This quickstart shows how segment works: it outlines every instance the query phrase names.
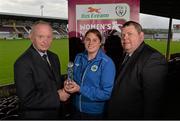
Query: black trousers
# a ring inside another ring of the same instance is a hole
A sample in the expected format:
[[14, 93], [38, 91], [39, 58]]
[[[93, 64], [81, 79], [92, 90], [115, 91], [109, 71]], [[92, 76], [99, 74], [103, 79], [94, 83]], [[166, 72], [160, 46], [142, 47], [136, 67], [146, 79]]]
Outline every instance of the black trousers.
[[81, 112], [75, 109], [72, 110], [74, 111], [72, 111], [70, 119], [77, 120], [100, 120], [104, 118], [104, 115], [102, 114], [92, 114]]
[[25, 110], [27, 111], [22, 111], [19, 113], [20, 117], [18, 118], [25, 120], [36, 120], [34, 119], [39, 120], [46, 120], [51, 119], [55, 120], [60, 119], [62, 118], [60, 113], [59, 110]]

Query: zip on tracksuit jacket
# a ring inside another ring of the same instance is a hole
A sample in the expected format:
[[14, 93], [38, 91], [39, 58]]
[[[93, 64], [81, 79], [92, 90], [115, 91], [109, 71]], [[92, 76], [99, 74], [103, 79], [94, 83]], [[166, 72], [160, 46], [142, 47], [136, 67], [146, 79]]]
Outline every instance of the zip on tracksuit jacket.
[[115, 66], [111, 58], [106, 55], [101, 48], [99, 50], [95, 58], [91, 60], [88, 60], [88, 56], [86, 51], [77, 55], [74, 62], [74, 80], [80, 87], [80, 92], [75, 94], [75, 96], [73, 102], [77, 110], [81, 112], [92, 114], [102, 114], [104, 110], [105, 102], [110, 98], [114, 82], [115, 74]]

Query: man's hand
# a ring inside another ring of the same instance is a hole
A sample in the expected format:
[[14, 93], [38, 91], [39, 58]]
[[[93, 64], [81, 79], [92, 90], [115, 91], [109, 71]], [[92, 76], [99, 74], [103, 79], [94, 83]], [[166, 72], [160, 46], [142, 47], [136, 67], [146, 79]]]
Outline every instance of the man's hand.
[[67, 93], [64, 89], [63, 87], [63, 89], [59, 89], [58, 92], [60, 100], [60, 101], [64, 101], [63, 102], [68, 100], [70, 96], [71, 95]]

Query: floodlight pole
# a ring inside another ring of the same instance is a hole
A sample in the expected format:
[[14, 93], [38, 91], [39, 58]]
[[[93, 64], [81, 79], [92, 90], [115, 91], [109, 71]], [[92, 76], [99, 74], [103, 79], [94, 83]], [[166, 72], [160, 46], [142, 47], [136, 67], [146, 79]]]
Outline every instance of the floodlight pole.
[[170, 42], [172, 38], [172, 28], [171, 30], [172, 26], [172, 16], [169, 20], [169, 25], [168, 36], [167, 45], [166, 56], [166, 60], [169, 61], [170, 57]]
[[42, 5], [40, 6], [41, 12], [41, 16], [43, 16], [43, 11], [44, 5]]

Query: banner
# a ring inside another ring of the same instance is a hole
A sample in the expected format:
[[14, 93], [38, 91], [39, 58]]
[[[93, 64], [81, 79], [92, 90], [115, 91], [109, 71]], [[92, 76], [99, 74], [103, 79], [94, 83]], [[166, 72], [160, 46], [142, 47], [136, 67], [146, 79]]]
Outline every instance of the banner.
[[78, 38], [82, 40], [87, 30], [94, 28], [99, 30], [102, 34], [105, 39], [107, 39], [106, 38], [110, 32], [109, 31], [114, 30], [118, 32], [121, 32], [121, 27], [124, 22], [131, 20], [138, 22], [139, 20], [139, 0], [68, 0], [68, 27], [70, 42], [70, 57], [73, 50], [71, 50], [75, 45], [71, 44], [74, 43], [75, 44], [71, 38]]
[[[120, 28], [125, 21], [133, 20], [138, 22], [139, 20], [139, 0], [111, 0], [113, 1], [107, 0], [68, 0], [68, 24], [69, 32], [73, 31], [76, 32], [76, 37], [80, 37], [84, 35], [84, 34], [88, 29], [95, 28], [103, 32], [108, 30], [115, 29], [120, 32]], [[75, 36], [71, 34], [70, 34], [69, 36]]]

